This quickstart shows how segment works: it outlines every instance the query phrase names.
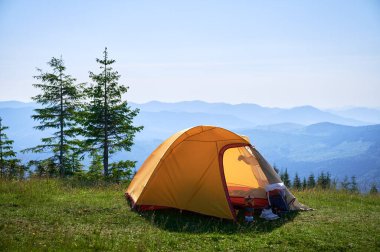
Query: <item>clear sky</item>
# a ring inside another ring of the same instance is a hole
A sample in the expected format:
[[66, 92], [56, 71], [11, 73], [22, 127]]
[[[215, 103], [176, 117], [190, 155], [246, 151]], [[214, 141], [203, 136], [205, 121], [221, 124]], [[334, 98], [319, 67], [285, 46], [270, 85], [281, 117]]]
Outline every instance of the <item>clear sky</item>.
[[36, 67], [47, 69], [46, 62], [52, 57], [62, 56], [68, 68], [68, 72], [82, 82], [88, 82], [88, 70], [97, 71], [95, 58], [100, 57], [105, 45], [109, 48], [110, 56], [117, 60], [115, 67], [122, 76], [121, 83], [131, 86], [127, 97], [130, 101], [143, 102], [154, 100], [170, 102], [188, 100], [202, 100], [212, 102], [243, 103], [255, 103], [266, 106], [289, 107], [307, 104], [323, 108], [350, 106], [380, 107], [380, 1], [361, 0], [275, 1], [228, 1], [218, 0], [164, 1], [146, 1], [128, 0], [120, 1], [68, 0], [62, 1], [0, 0], [0, 100], [16, 100], [27, 101], [38, 92], [32, 86]]

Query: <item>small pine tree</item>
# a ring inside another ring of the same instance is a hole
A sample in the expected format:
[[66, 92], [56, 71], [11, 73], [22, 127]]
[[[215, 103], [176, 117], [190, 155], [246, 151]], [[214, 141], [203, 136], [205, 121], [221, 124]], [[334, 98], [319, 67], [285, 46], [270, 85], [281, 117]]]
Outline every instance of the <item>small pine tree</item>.
[[307, 188], [307, 182], [305, 176], [303, 179], [302, 186], [302, 190], [306, 190]]
[[293, 182], [293, 188], [299, 190], [303, 189], [302, 188], [301, 180], [300, 179], [297, 173], [296, 172]]
[[102, 156], [97, 153], [96, 151], [92, 151], [91, 156], [92, 156], [92, 160], [88, 171], [86, 175], [87, 179], [91, 180], [92, 181], [97, 181], [102, 179], [103, 177], [102, 170], [103, 172], [102, 160]]
[[31, 176], [42, 177], [57, 177], [59, 174], [57, 163], [53, 158], [46, 158], [48, 159], [40, 160], [33, 160], [29, 161], [28, 166], [31, 172]]
[[341, 183], [341, 186], [342, 190], [349, 191], [350, 187], [350, 181], [349, 183], [348, 178], [346, 175]]
[[291, 183], [288, 172], [287, 173], [287, 169], [285, 169], [285, 172], [283, 174], [282, 180], [285, 186], [287, 187], [291, 187]]
[[330, 174], [328, 173], [321, 172], [321, 173], [318, 177], [317, 182], [317, 186], [322, 189], [329, 189], [330, 187], [331, 181]]
[[356, 178], [357, 177], [353, 176], [352, 175], [351, 180], [349, 191], [353, 193], [355, 193], [359, 192], [358, 186], [356, 180]]
[[7, 173], [8, 178], [13, 179], [24, 179], [25, 177], [25, 175], [28, 170], [28, 168], [24, 165], [19, 162], [21, 161], [17, 159], [14, 159], [10, 160], [9, 164], [8, 175]]
[[83, 152], [79, 145], [77, 145], [76, 141], [71, 141], [74, 143], [73, 144], [69, 149], [67, 158], [66, 158], [68, 162], [68, 169], [66, 170], [66, 174], [69, 175], [84, 175], [83, 166], [82, 161], [84, 158]]
[[308, 189], [310, 189], [315, 188], [316, 184], [315, 178], [313, 173], [311, 173], [308, 178], [307, 185]]
[[326, 174], [325, 181], [325, 189], [330, 189], [332, 187], [331, 184], [331, 175], [328, 171]]
[[15, 158], [17, 153], [13, 151], [13, 143], [14, 141], [9, 139], [5, 132], [9, 127], [5, 126], [2, 125], [2, 119], [0, 116], [0, 177], [4, 178], [6, 177], [11, 178], [16, 177], [18, 176], [17, 171], [21, 171], [19, 168], [21, 167], [20, 162], [20, 160]]
[[132, 161], [126, 160], [128, 161], [123, 161], [115, 162], [110, 164], [110, 179], [115, 182], [119, 183], [121, 180], [126, 179], [131, 179], [133, 173], [132, 172], [136, 164], [136, 161]]
[[318, 177], [316, 183], [318, 188], [324, 189], [324, 184], [325, 176], [323, 170]]
[[373, 195], [378, 194], [378, 190], [375, 183], [372, 183], [371, 188], [369, 192], [369, 193]]

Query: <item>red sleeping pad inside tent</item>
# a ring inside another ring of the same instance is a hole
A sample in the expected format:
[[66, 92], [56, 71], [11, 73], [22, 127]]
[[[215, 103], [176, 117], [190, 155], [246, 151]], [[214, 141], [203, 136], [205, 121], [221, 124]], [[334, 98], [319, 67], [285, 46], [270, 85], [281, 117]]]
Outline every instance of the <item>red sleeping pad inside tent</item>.
[[245, 206], [246, 206], [245, 199], [248, 195], [252, 195], [250, 196], [254, 198], [254, 208], [260, 208], [258, 209], [264, 208], [269, 205], [268, 204], [268, 199], [263, 197], [264, 193], [260, 191], [260, 197], [254, 196], [258, 194], [258, 192], [257, 194], [258, 189], [253, 189], [248, 187], [240, 186], [230, 186], [229, 184], [228, 188], [230, 199], [231, 202], [235, 209], [236, 208], [241, 208]]

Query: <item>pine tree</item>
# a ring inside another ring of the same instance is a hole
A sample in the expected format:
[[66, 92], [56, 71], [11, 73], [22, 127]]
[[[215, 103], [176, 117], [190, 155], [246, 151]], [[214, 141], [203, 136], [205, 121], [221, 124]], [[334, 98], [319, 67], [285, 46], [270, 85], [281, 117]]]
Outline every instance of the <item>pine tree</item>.
[[355, 193], [359, 192], [358, 186], [356, 181], [356, 177], [354, 176], [352, 176], [351, 179], [350, 187], [349, 191], [353, 193]]
[[55, 177], [57, 176], [59, 171], [57, 169], [55, 161], [51, 158], [46, 158], [48, 159], [40, 160], [32, 160], [28, 162], [28, 167], [30, 167], [34, 172], [31, 173], [31, 176], [44, 177]]
[[123, 179], [131, 179], [133, 173], [132, 171], [136, 164], [136, 161], [132, 161], [126, 160], [128, 161], [121, 161], [112, 163], [110, 169], [110, 174], [111, 180], [118, 183]]
[[103, 164], [104, 176], [108, 178], [109, 172], [109, 158], [111, 154], [121, 150], [130, 151], [135, 134], [143, 129], [143, 126], [137, 127], [133, 126], [133, 120], [140, 110], [129, 108], [127, 101], [122, 101], [122, 95], [127, 94], [128, 87], [118, 84], [120, 76], [117, 71], [113, 71], [111, 65], [116, 61], [108, 58], [107, 48], [105, 48], [102, 59], [95, 59], [100, 65], [101, 72], [97, 75], [90, 71], [90, 77], [94, 84], [87, 88], [85, 92], [89, 102], [85, 104], [82, 118], [84, 119], [82, 122], [86, 140], [86, 144], [88, 151], [102, 149], [103, 159]]
[[330, 183], [330, 188], [334, 190], [336, 190], [338, 185], [338, 181], [335, 177]]
[[293, 182], [293, 188], [299, 190], [303, 189], [302, 188], [301, 180], [300, 179], [297, 173], [296, 172]]
[[322, 189], [324, 189], [325, 179], [325, 175], [323, 171], [322, 171], [320, 175], [318, 176], [317, 181], [317, 186]]
[[326, 175], [324, 172], [320, 172], [322, 173], [318, 176], [317, 182], [317, 186], [322, 189], [329, 189], [331, 185], [331, 182], [330, 173], [326, 173]]
[[43, 131], [49, 129], [57, 130], [50, 137], [42, 138], [42, 144], [35, 147], [24, 150], [38, 153], [48, 151], [52, 151], [52, 156], [48, 158], [49, 165], [54, 165], [58, 167], [60, 176], [65, 176], [66, 172], [70, 165], [67, 159], [71, 143], [69, 142], [76, 136], [76, 112], [81, 96], [80, 90], [82, 86], [81, 84], [75, 84], [76, 79], [65, 73], [66, 69], [62, 58], [58, 59], [53, 57], [48, 63], [51, 68], [51, 72], [44, 72], [38, 68], [39, 75], [33, 77], [41, 82], [33, 85], [35, 87], [41, 89], [41, 93], [31, 98], [42, 106], [42, 108], [35, 109], [36, 114], [32, 116], [33, 119], [39, 121], [40, 125], [36, 126], [35, 128]]
[[291, 187], [291, 183], [288, 172], [287, 173], [287, 169], [285, 169], [285, 172], [283, 174], [282, 180], [285, 186], [287, 187]]
[[328, 172], [327, 171], [325, 178], [325, 184], [324, 182], [325, 186], [325, 189], [329, 189], [332, 188], [331, 174]]
[[372, 183], [371, 188], [369, 192], [371, 194], [377, 194], [378, 192], [378, 190], [375, 183]]
[[303, 179], [302, 186], [302, 190], [306, 190], [307, 188], [307, 182], [305, 176]]
[[83, 167], [84, 167], [81, 161], [82, 161], [84, 157], [82, 155], [82, 150], [71, 146], [68, 153], [68, 158], [67, 156], [69, 170], [66, 171], [67, 174], [72, 175], [79, 174], [83, 174]]
[[12, 159], [10, 160], [9, 161], [9, 165], [8, 174], [7, 174], [10, 179], [14, 178], [19, 179], [23, 179], [25, 178], [25, 174], [28, 170], [28, 169], [25, 165], [21, 164], [20, 160], [18, 159]]
[[311, 173], [308, 178], [307, 185], [308, 188], [310, 189], [315, 188], [316, 184], [314, 175], [315, 174]]
[[349, 183], [348, 178], [349, 177], [345, 176], [343, 181], [341, 183], [341, 188], [346, 191], [348, 191], [350, 187], [350, 181]]
[[13, 140], [10, 140], [5, 132], [9, 127], [5, 126], [2, 125], [2, 119], [0, 116], [0, 173], [1, 177], [5, 178], [7, 175], [10, 177], [16, 176], [16, 167], [20, 166], [19, 162], [21, 161], [17, 159], [16, 158], [16, 152], [13, 151]]
[[93, 150], [91, 153], [92, 159], [89, 169], [86, 175], [87, 179], [91, 180], [92, 181], [96, 181], [101, 180], [103, 176], [102, 173], [103, 168], [102, 165], [102, 156], [98, 154], [96, 150]]

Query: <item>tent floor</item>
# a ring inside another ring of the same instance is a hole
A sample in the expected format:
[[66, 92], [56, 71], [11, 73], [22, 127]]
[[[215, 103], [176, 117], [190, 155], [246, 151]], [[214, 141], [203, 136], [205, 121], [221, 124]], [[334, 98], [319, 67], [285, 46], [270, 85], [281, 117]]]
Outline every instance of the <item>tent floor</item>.
[[[229, 195], [232, 206], [236, 209], [241, 209], [245, 207], [246, 205], [245, 201], [245, 197], [249, 195], [253, 196], [254, 200], [254, 208], [256, 209], [260, 209], [264, 208], [268, 206], [268, 199], [263, 197], [263, 193], [262, 189], [253, 189], [248, 187], [240, 186], [228, 186]], [[171, 208], [169, 207], [162, 206], [146, 205], [138, 205], [140, 206], [136, 206], [137, 210], [142, 211], [146, 211], [164, 209]], [[126, 194], [126, 198], [132, 203], [132, 199]], [[255, 195], [259, 195], [262, 197], [255, 197]], [[265, 191], [264, 194], [265, 196]], [[133, 205], [135, 204], [130, 204]]]
[[245, 199], [245, 197], [250, 196], [254, 198], [254, 208], [262, 209], [268, 206], [268, 199], [267, 199], [265, 190], [262, 188], [252, 188], [245, 186], [228, 185], [228, 190], [231, 202], [234, 208], [242, 208], [246, 206]]

